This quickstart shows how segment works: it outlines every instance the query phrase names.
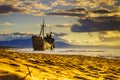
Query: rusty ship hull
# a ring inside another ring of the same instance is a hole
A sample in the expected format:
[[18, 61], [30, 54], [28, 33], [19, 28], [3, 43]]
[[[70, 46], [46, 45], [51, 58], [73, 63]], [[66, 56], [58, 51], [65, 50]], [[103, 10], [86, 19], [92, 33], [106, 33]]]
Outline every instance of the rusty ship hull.
[[55, 47], [54, 44], [54, 38], [45, 38], [47, 37], [43, 38], [38, 36], [32, 36], [33, 49], [36, 50], [47, 50], [47, 49], [51, 50]]

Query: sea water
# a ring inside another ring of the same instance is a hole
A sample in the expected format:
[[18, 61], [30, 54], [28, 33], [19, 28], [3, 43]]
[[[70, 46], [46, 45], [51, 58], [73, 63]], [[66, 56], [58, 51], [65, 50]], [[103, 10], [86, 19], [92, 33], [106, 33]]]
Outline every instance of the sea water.
[[31, 48], [14, 48], [16, 49], [11, 49], [17, 52], [32, 53], [39, 53], [48, 54], [52, 54], [67, 55], [83, 55], [96, 57], [100, 57], [112, 59], [120, 59], [120, 49], [116, 48], [111, 49], [113, 48], [56, 48], [53, 50], [38, 51], [35, 51]]

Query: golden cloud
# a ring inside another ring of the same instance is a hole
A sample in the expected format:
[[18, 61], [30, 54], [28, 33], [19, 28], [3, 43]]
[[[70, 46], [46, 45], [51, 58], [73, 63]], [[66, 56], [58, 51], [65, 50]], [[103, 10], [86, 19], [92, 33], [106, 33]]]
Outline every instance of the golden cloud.
[[[88, 8], [92, 10], [92, 9], [96, 9], [101, 8], [106, 9], [110, 7], [115, 8], [115, 4], [119, 1], [117, 0], [49, 0], [51, 1], [47, 0], [44, 1], [40, 0], [22, 0], [24, 1], [18, 0], [0, 0], [0, 5], [3, 6], [7, 5], [7, 6], [12, 8], [13, 10], [8, 9], [8, 12], [7, 10], [1, 11], [0, 11], [0, 15], [1, 14], [5, 14], [8, 13], [6, 14], [10, 13], [8, 14], [15, 12], [25, 14], [35, 15], [39, 16], [46, 15], [44, 14], [47, 10], [48, 12], [51, 11], [55, 11], [55, 9], [57, 13], [58, 12], [57, 10], [61, 8], [62, 8], [66, 7], [69, 11], [72, 10], [72, 9], [70, 9], [70, 7], [73, 7], [73, 9], [74, 10], [74, 7], [75, 7], [78, 8], [78, 12], [77, 10], [73, 11], [75, 13], [78, 15], [79, 13], [79, 6], [80, 8], [83, 7], [81, 8], [86, 9]], [[90, 13], [89, 11], [89, 15], [96, 16], [100, 16], [98, 15], [102, 16], [99, 14], [99, 15], [95, 13], [99, 13], [99, 12], [103, 13], [104, 16], [104, 13], [108, 13], [108, 15], [113, 16], [114, 14], [116, 15], [120, 15], [119, 11], [120, 13], [120, 11], [119, 7], [116, 7], [115, 13], [113, 12], [114, 13], [110, 13], [106, 10], [97, 10], [95, 11], [93, 10], [94, 13]], [[64, 9], [61, 9], [62, 12], [64, 12]], [[5, 12], [3, 13], [1, 13], [1, 12]], [[66, 15], [67, 14], [63, 15], [66, 16]]]
[[52, 9], [50, 7], [44, 4], [40, 3], [37, 2], [39, 1], [28, 1], [24, 0], [26, 1], [11, 0], [3, 0], [1, 1], [0, 2], [0, 7], [1, 5], [0, 10], [0, 14], [9, 14], [15, 12], [21, 13], [24, 14], [28, 14], [40, 16], [44, 15], [44, 12], [41, 12], [41, 10], [47, 10]]
[[92, 1], [88, 0], [75, 0], [75, 5], [78, 6], [83, 7], [81, 6], [86, 7], [87, 7], [87, 6], [91, 8], [103, 7], [104, 5], [108, 6], [112, 6], [116, 4], [114, 3], [118, 2], [114, 0], [90, 0]]
[[120, 32], [118, 31], [106, 31], [104, 32], [99, 32], [99, 39], [104, 42], [111, 41], [119, 41], [120, 39]]
[[16, 25], [8, 22], [0, 22], [0, 25], [3, 26], [9, 26]]
[[6, 29], [1, 29], [0, 32], [0, 34], [5, 34], [10, 33], [10, 30]]

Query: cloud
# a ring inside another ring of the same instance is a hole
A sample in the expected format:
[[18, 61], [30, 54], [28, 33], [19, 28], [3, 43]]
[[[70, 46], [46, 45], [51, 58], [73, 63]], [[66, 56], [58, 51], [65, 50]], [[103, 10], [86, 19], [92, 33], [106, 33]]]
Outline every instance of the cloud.
[[[0, 41], [7, 41], [17, 39], [25, 39], [32, 38], [30, 37], [34, 34], [23, 33], [21, 32], [17, 32], [15, 33], [10, 33], [4, 34], [0, 34]], [[8, 31], [7, 29], [6, 31]]]
[[66, 16], [71, 16], [81, 18], [85, 18], [98, 17], [103, 17], [101, 16], [105, 17], [116, 16], [120, 16], [120, 8], [118, 7], [113, 8], [115, 9], [100, 8], [99, 10], [99, 8], [95, 9], [89, 9], [81, 7], [77, 8], [73, 8], [65, 10], [60, 9], [56, 9], [52, 12], [46, 13], [48, 15], [53, 15]]
[[[38, 35], [36, 34], [34, 34], [21, 32], [9, 33], [2, 33], [1, 32], [2, 31], [6, 31], [7, 32], [8, 30], [0, 30], [0, 31], [1, 35], [0, 33], [0, 41], [6, 41], [15, 40], [19, 40], [20, 39], [21, 40], [26, 39], [24, 40], [28, 39], [32, 39], [30, 38], [34, 35]], [[56, 43], [57, 41], [68, 42], [60, 37], [62, 37], [69, 34], [65, 33], [54, 33], [53, 32]]]
[[54, 7], [59, 5], [64, 6], [74, 6], [74, 0], [56, 0], [52, 2], [51, 6]]
[[69, 35], [66, 33], [54, 33], [55, 36], [60, 36], [58, 37], [62, 36]]
[[[103, 15], [101, 14], [105, 15], [109, 15], [113, 16], [114, 14], [115, 13], [110, 10], [115, 8], [117, 3], [119, 3], [119, 0], [107, 0], [109, 1], [103, 0], [57, 0], [52, 2], [54, 3], [52, 4], [55, 4], [55, 8], [54, 6], [53, 9], [54, 7], [53, 12], [48, 13], [48, 15], [57, 15], [66, 16], [70, 16], [83, 17], [81, 16], [86, 17], [85, 14], [86, 14], [91, 17], [92, 16], [99, 16], [100, 14]], [[68, 7], [72, 6], [71, 9], [64, 7], [64, 9], [58, 8], [56, 7], [61, 7], [63, 6], [68, 6], [66, 7], [70, 6]], [[62, 9], [57, 11], [55, 9]]]
[[[102, 18], [98, 17], [100, 18], [93, 18], [79, 19], [79, 21], [81, 25], [75, 24], [72, 26], [71, 31], [76, 32], [90, 32], [105, 31], [120, 31], [120, 17], [118, 18], [119, 17], [114, 18], [116, 17], [113, 18], [109, 17], [111, 18], [107, 17], [108, 18], [104, 17]], [[117, 18], [119, 19], [116, 19]]]
[[[71, 27], [73, 25], [70, 23], [66, 23], [62, 24], [48, 24], [46, 25], [48, 28], [51, 27], [49, 28], [54, 27]], [[41, 24], [38, 24], [34, 26], [40, 27]]]
[[0, 5], [0, 14], [5, 14], [3, 13], [8, 14], [12, 12], [20, 12], [20, 13], [26, 10], [22, 9], [16, 8], [14, 6], [10, 5]]
[[24, 2], [23, 3], [24, 7], [27, 7], [35, 9], [40, 9], [45, 10], [52, 9], [50, 7], [44, 4], [42, 4], [36, 1], [37, 2], [33, 1], [27, 1], [29, 2], [26, 1]]
[[104, 42], [113, 41], [119, 41], [120, 39], [120, 32], [116, 31], [102, 31], [104, 32], [99, 32], [99, 37], [100, 41]]
[[64, 36], [69, 35], [66, 33], [53, 33], [54, 35], [55, 41], [56, 41], [69, 42], [66, 40], [61, 38]]
[[104, 7], [109, 6], [110, 7], [114, 5], [118, 2], [120, 1], [118, 0], [75, 0], [75, 5], [81, 7], [88, 7], [92, 9], [95, 8], [93, 9], [100, 7]]
[[[58, 7], [59, 5], [63, 6], [67, 6], [78, 7], [86, 7], [91, 9], [95, 8], [93, 9], [100, 7], [107, 7], [105, 6], [110, 7], [114, 5], [120, 1], [118, 0], [52, 0], [52, 2], [51, 6], [54, 7]], [[50, 2], [50, 1], [49, 0], [49, 2]]]
[[[9, 32], [11, 31], [7, 29], [0, 29], [0, 34], [10, 33]], [[1, 40], [1, 36], [0, 38]]]
[[9, 26], [16, 25], [8, 22], [7, 22], [0, 22], [0, 26]]
[[21, 1], [13, 0], [8, 1], [10, 0], [4, 0], [0, 2], [0, 14], [11, 14], [16, 12], [22, 14], [29, 14], [35, 16], [40, 16], [44, 15], [44, 10], [48, 10], [52, 8], [48, 6], [47, 7], [47, 3], [46, 5], [41, 3], [39, 2], [41, 1], [34, 1], [32, 0], [28, 1], [24, 0], [24, 1], [19, 0]]
[[87, 11], [86, 8], [71, 8], [73, 9], [69, 9], [65, 11], [74, 12], [84, 12], [82, 11], [86, 12]]
[[42, 16], [46, 14], [43, 12], [37, 13], [39, 12], [35, 13], [34, 12], [33, 16]]
[[105, 31], [120, 31], [120, 15], [117, 14], [116, 16], [116, 13], [120, 13], [119, 10], [119, 8], [115, 9], [116, 10], [112, 9], [111, 10], [104, 8], [89, 10], [85, 8], [70, 8], [72, 9], [64, 10], [55, 10], [54, 12], [50, 13], [47, 14], [50, 15], [55, 15], [68, 16], [72, 16], [80, 18], [78, 20], [79, 24], [73, 24], [71, 28], [71, 31], [76, 32], [90, 32]]
[[[79, 17], [79, 16], [81, 17], [86, 15], [83, 13], [83, 14], [79, 12], [85, 12], [86, 12], [86, 9], [96, 9], [101, 7], [102, 8], [106, 8], [106, 7], [108, 8], [112, 6], [113, 6], [112, 8], [116, 7], [114, 5], [118, 3], [120, 1], [116, 0], [107, 0], [109, 1], [103, 0], [1, 0], [0, 3], [0, 14], [8, 14], [16, 12], [19, 13], [25, 14], [29, 14], [35, 16], [39, 16], [46, 15], [43, 13], [48, 12], [52, 12], [47, 14], [52, 15], [56, 15], [71, 16], [75, 16]], [[57, 9], [68, 9], [64, 12], [62, 13], [60, 12], [56, 12], [56, 13], [53, 11]], [[103, 10], [99, 11], [101, 10], [97, 10], [92, 12], [96, 13], [100, 13], [98, 12], [107, 13], [107, 11]], [[76, 8], [74, 10], [74, 7], [78, 7]], [[4, 8], [7, 7], [7, 9]], [[73, 9], [70, 9], [71, 8]]]
[[61, 25], [54, 25], [57, 27], [71, 27], [73, 25], [69, 24], [65, 24]]
[[71, 9], [65, 10], [61, 10], [57, 9], [52, 12], [48, 13], [45, 14], [49, 15], [55, 15], [64, 16], [68, 16], [81, 17], [86, 17], [86, 9], [84, 8], [73, 8]]
[[73, 13], [66, 12], [60, 13], [55, 12], [51, 13], [47, 13], [47, 15], [59, 15], [66, 16], [70, 16], [81, 17], [85, 16], [85, 14]]
[[93, 13], [102, 14], [106, 14], [111, 13], [111, 11], [106, 9], [101, 9], [97, 10], [91, 11]]

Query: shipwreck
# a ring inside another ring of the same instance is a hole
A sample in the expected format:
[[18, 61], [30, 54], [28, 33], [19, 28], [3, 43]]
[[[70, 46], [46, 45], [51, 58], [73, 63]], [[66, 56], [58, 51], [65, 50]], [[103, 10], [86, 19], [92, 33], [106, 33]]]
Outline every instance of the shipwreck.
[[53, 50], [55, 47], [54, 42], [55, 40], [52, 36], [52, 32], [46, 33], [45, 35], [45, 29], [46, 25], [44, 23], [44, 19], [43, 21], [43, 25], [42, 23], [41, 28], [39, 36], [36, 35], [32, 36], [32, 41], [33, 49], [36, 50], [48, 50], [46, 49]]

